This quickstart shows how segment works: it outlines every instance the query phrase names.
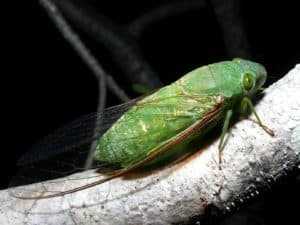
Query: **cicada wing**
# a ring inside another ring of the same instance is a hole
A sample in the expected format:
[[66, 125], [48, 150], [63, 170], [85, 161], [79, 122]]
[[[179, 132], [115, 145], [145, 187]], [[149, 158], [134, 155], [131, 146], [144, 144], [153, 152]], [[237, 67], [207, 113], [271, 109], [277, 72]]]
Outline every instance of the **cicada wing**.
[[126, 103], [108, 108], [101, 113], [95, 112], [85, 115], [56, 130], [52, 133], [46, 136], [32, 146], [30, 150], [23, 155], [17, 162], [18, 165], [25, 165], [30, 164], [47, 159], [62, 154], [76, 150], [80, 147], [89, 144], [94, 140], [100, 138], [105, 131], [110, 128], [113, 123], [117, 120], [131, 107], [135, 104], [138, 99], [134, 99]]
[[[212, 120], [215, 120], [222, 108], [223, 101], [216, 101], [215, 107], [211, 107], [212, 111], [203, 116], [203, 118], [177, 135], [165, 141], [150, 151], [149, 155], [137, 162], [132, 164], [125, 168], [116, 170], [114, 174], [105, 178], [95, 177], [100, 175], [96, 174], [87, 178], [85, 173], [79, 173], [80, 175], [75, 174], [71, 176], [65, 177], [70, 174], [84, 170], [84, 162], [89, 153], [89, 145], [86, 149], [84, 145], [81, 145], [79, 150], [74, 151], [70, 150], [66, 151], [61, 151], [65, 154], [51, 154], [51, 160], [47, 160], [44, 164], [44, 160], [37, 160], [33, 162], [41, 162], [37, 167], [35, 163], [29, 164], [25, 164], [25, 169], [22, 168], [20, 173], [15, 180], [19, 186], [24, 177], [28, 181], [28, 178], [33, 179], [26, 183], [34, 183], [39, 181], [37, 185], [22, 186], [16, 189], [12, 189], [13, 196], [28, 199], [39, 199], [41, 194], [45, 197], [60, 196], [78, 191], [104, 182], [117, 176], [120, 176], [146, 164], [160, 155], [172, 149], [171, 146], [175, 145], [192, 134], [198, 129], [200, 129]], [[170, 108], [175, 107], [177, 101], [168, 101], [172, 98], [176, 98], [180, 97], [184, 99], [191, 100], [191, 97], [181, 96], [176, 95], [170, 97], [157, 99], [141, 102], [140, 106], [154, 106], [160, 110], [154, 110], [150, 115], [148, 111], [144, 112], [149, 116], [156, 117], [163, 113], [162, 115], [170, 117], [170, 119], [176, 119], [173, 114], [168, 113]], [[104, 111], [110, 116], [107, 116], [108, 119], [121, 108], [117, 107], [118, 110]], [[135, 101], [124, 107], [125, 109], [120, 111], [124, 112], [136, 103]], [[103, 168], [108, 165], [102, 163], [95, 165], [92, 165], [96, 168]], [[122, 139], [122, 135], [120, 135], [119, 143], [128, 141], [128, 136]], [[38, 180], [33, 180], [38, 176], [34, 175], [39, 171], [41, 175]], [[132, 136], [131, 139], [140, 139], [140, 133], [139, 136]], [[142, 118], [147, 115], [141, 114], [140, 113], [139, 118]], [[72, 186], [66, 184], [71, 179]], [[149, 133], [145, 133], [145, 139], [147, 139], [147, 135], [151, 135]], [[188, 111], [186, 116], [192, 116]], [[185, 110], [185, 106], [181, 106], [183, 111]], [[59, 180], [53, 180], [53, 178], [59, 178]], [[207, 96], [203, 96], [202, 98], [207, 98]], [[47, 180], [44, 182], [40, 182], [42, 180]], [[56, 167], [60, 168], [59, 172]], [[77, 185], [73, 185], [75, 181]], [[64, 134], [67, 132], [61, 132]], [[63, 138], [58, 140], [63, 140]]]
[[[159, 145], [150, 151], [147, 156], [143, 158], [139, 161], [125, 168], [121, 169], [117, 171], [111, 175], [104, 177], [98, 178], [93, 177], [89, 177], [90, 181], [86, 179], [83, 185], [78, 184], [75, 188], [71, 188], [67, 185], [56, 185], [58, 181], [41, 183], [37, 184], [37, 186], [29, 186], [32, 188], [28, 191], [27, 189], [27, 196], [23, 191], [22, 195], [16, 195], [21, 198], [26, 199], [38, 199], [55, 197], [76, 192], [82, 190], [101, 184], [116, 177], [124, 175], [136, 169], [145, 165], [158, 157], [163, 154], [171, 150], [173, 146], [174, 146], [183, 141], [192, 135], [196, 132], [201, 132], [209, 124], [219, 118], [222, 111], [223, 101], [216, 103], [216, 105], [200, 119], [175, 136], [163, 142]], [[72, 187], [74, 187], [73, 181], [72, 179]], [[70, 180], [70, 177], [67, 179]], [[55, 189], [59, 188], [59, 190]]]
[[[51, 134], [45, 137], [34, 145], [30, 150], [21, 157], [17, 164], [18, 170], [15, 176], [11, 180], [9, 186], [12, 187], [28, 184], [64, 177], [77, 172], [85, 170], [86, 160], [90, 154], [94, 154], [91, 151], [91, 143], [95, 140], [101, 137], [103, 133], [131, 107], [140, 99], [138, 98], [126, 103], [108, 108], [101, 113], [92, 113], [85, 115], [66, 125], [56, 130]], [[102, 169], [104, 171], [117, 169], [110, 165], [105, 165], [103, 162], [99, 163], [93, 162], [91, 165], [92, 168]]]

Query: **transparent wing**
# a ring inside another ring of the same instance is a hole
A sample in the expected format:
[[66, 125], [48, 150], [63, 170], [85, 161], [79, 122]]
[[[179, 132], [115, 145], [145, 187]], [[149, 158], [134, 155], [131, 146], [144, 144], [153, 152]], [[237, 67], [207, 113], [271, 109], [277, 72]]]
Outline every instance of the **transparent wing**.
[[[38, 182], [45, 180], [53, 179], [66, 176], [83, 170], [85, 169], [86, 160], [90, 154], [91, 144], [94, 140], [100, 138], [102, 134], [132, 106], [141, 98], [137, 98], [126, 103], [108, 108], [101, 113], [96, 112], [85, 115], [66, 125], [56, 130], [33, 145], [31, 149], [27, 152], [18, 160], [17, 164], [19, 168], [17, 174], [10, 182], [10, 186], [16, 186]], [[117, 169], [112, 167], [112, 165], [106, 165], [103, 163], [94, 164], [90, 167], [103, 169]]]
[[[107, 109], [101, 114], [90, 114], [64, 127], [59, 129], [36, 144], [34, 148], [22, 158], [20, 165], [23, 165], [16, 177], [12, 182], [12, 186], [18, 186], [22, 184], [34, 183], [38, 182], [38, 184], [26, 186], [21, 186], [18, 188], [11, 189], [12, 196], [22, 198], [38, 198], [43, 195], [47, 196], [55, 194], [67, 193], [70, 189], [74, 190], [86, 188], [90, 184], [95, 183], [95, 178], [99, 182], [103, 182], [103, 177], [99, 177], [99, 173], [75, 173], [84, 170], [85, 161], [89, 153], [90, 143], [95, 137], [99, 138], [121, 115], [137, 102], [137, 99], [123, 105]], [[153, 105], [153, 111], [146, 111], [138, 116], [144, 117], [145, 115], [155, 117], [164, 115], [165, 118], [174, 119], [178, 118], [172, 113], [172, 108], [176, 108], [176, 112], [182, 112], [184, 116], [192, 116], [186, 109], [185, 104], [191, 104], [191, 101], [199, 102], [194, 97], [180, 96], [177, 95], [166, 98], [154, 99], [142, 102], [141, 105]], [[102, 163], [93, 164], [92, 168], [101, 169], [101, 173], [105, 168], [113, 169], [114, 174], [118, 174], [117, 168], [111, 168], [111, 165], [106, 165]], [[169, 101], [175, 98], [182, 98], [182, 104], [177, 105], [176, 101]], [[123, 139], [121, 135], [120, 144], [128, 139]], [[132, 136], [133, 139], [142, 138], [139, 136]], [[70, 180], [72, 180], [72, 186], [68, 185]], [[89, 135], [81, 133], [90, 132]], [[202, 97], [202, 99], [207, 98], [207, 96]], [[96, 135], [93, 134], [96, 129]], [[49, 158], [52, 160], [45, 160]]]
[[108, 108], [101, 113], [94, 112], [83, 116], [56, 130], [52, 133], [46, 136], [38, 142], [33, 145], [31, 149], [27, 152], [18, 160], [17, 164], [21, 166], [24, 165], [30, 164], [56, 156], [64, 153], [71, 152], [75, 150], [77, 151], [79, 147], [91, 144], [92, 141], [101, 137], [104, 132], [115, 122], [133, 105], [135, 104], [138, 99], [134, 99], [126, 103]]

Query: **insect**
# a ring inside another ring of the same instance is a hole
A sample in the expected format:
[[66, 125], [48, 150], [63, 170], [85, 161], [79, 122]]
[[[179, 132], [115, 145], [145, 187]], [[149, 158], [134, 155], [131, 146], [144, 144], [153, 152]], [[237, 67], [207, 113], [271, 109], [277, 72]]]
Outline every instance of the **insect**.
[[[59, 193], [51, 193], [41, 196], [17, 196], [24, 199], [46, 198], [60, 196], [88, 188], [105, 182], [141, 167], [152, 165], [184, 153], [189, 150], [189, 144], [201, 137], [219, 123], [223, 124], [222, 132], [219, 145], [219, 160], [221, 164], [221, 152], [224, 147], [224, 138], [229, 126], [231, 117], [235, 113], [245, 112], [249, 109], [253, 112], [259, 125], [272, 136], [272, 131], [263, 125], [253, 106], [251, 99], [262, 87], [267, 77], [267, 72], [261, 64], [238, 58], [231, 61], [225, 61], [200, 67], [188, 73], [175, 82], [141, 99], [137, 99], [125, 104], [107, 109], [101, 114], [90, 114], [57, 131], [43, 140], [31, 152], [35, 154], [25, 155], [21, 161], [30, 164], [59, 154], [63, 148], [63, 152], [71, 152], [77, 147], [92, 140], [96, 140], [95, 149], [88, 154], [92, 161], [91, 167], [97, 167], [105, 164], [117, 168], [105, 178], [74, 189], [63, 191]], [[98, 124], [95, 129], [94, 123]]]

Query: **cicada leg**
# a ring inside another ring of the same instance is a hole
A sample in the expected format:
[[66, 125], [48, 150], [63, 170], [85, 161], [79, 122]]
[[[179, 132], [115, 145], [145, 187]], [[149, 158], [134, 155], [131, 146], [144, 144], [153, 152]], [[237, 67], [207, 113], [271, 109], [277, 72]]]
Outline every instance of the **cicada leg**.
[[228, 110], [226, 113], [226, 114], [223, 126], [221, 135], [220, 140], [219, 147], [218, 145], [219, 153], [219, 168], [221, 171], [222, 154], [223, 149], [226, 143], [225, 138], [225, 136], [228, 130], [230, 122], [230, 120], [232, 116], [233, 112], [232, 110]]
[[251, 100], [247, 97], [244, 97], [241, 102], [241, 109], [242, 113], [245, 113], [247, 111], [247, 107], [249, 107], [251, 111], [252, 112], [253, 112], [255, 117], [257, 121], [255, 121], [251, 119], [250, 120], [256, 123], [267, 133], [271, 136], [273, 137], [274, 136], [274, 132], [269, 128], [265, 125], [263, 124], [256, 111], [253, 105]]

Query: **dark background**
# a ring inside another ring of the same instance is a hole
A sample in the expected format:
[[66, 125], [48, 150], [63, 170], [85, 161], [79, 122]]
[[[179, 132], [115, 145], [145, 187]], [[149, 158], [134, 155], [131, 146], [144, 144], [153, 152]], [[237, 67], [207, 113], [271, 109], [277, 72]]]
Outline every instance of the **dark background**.
[[[159, 79], [163, 85], [175, 80], [193, 68], [210, 63], [238, 56], [249, 58], [265, 65], [270, 75], [267, 86], [277, 80], [299, 62], [300, 57], [299, 32], [299, 10], [293, 1], [223, 1], [234, 5], [233, 10], [216, 1], [204, 1], [205, 7], [193, 7], [181, 13], [174, 13], [169, 9], [165, 18], [151, 24], [136, 38], [125, 29], [127, 25], [139, 17], [158, 7], [178, 1], [98, 1], [94, 0], [78, 1], [71, 1], [87, 16], [113, 30], [121, 31], [122, 37], [128, 45], [138, 45], [143, 61], [149, 64], [154, 77]], [[97, 80], [91, 71], [61, 35], [38, 2], [33, 0], [19, 2], [6, 20], [8, 29], [4, 34], [9, 40], [5, 43], [9, 49], [4, 64], [10, 69], [4, 74], [8, 81], [3, 82], [5, 90], [4, 98], [9, 103], [5, 110], [9, 115], [3, 118], [5, 123], [9, 122], [9, 128], [5, 132], [9, 145], [2, 150], [5, 155], [1, 161], [5, 175], [2, 187], [6, 186], [10, 178], [15, 172], [17, 158], [22, 154], [36, 141], [57, 127], [81, 115], [97, 110], [98, 88]], [[237, 214], [239, 224], [273, 224], [278, 221], [284, 224], [297, 224], [299, 207], [292, 205], [300, 203], [299, 181], [294, 176], [286, 178], [281, 184], [276, 185], [272, 191], [268, 191], [250, 206], [244, 210], [245, 214]], [[139, 95], [132, 88], [133, 83], [127, 69], [122, 66], [123, 59], [115, 59], [116, 49], [108, 47], [105, 38], [99, 41], [97, 34], [92, 32], [66, 13], [66, 18], [107, 72], [111, 74], [131, 98]], [[107, 107], [122, 102], [109, 90], [107, 96]], [[229, 15], [216, 12], [216, 7], [220, 7], [233, 13], [233, 20]], [[228, 219], [222, 224], [233, 224], [232, 219]], [[236, 24], [243, 29], [231, 31]], [[148, 86], [159, 87], [158, 82]], [[188, 5], [190, 1], [184, 1]]]

